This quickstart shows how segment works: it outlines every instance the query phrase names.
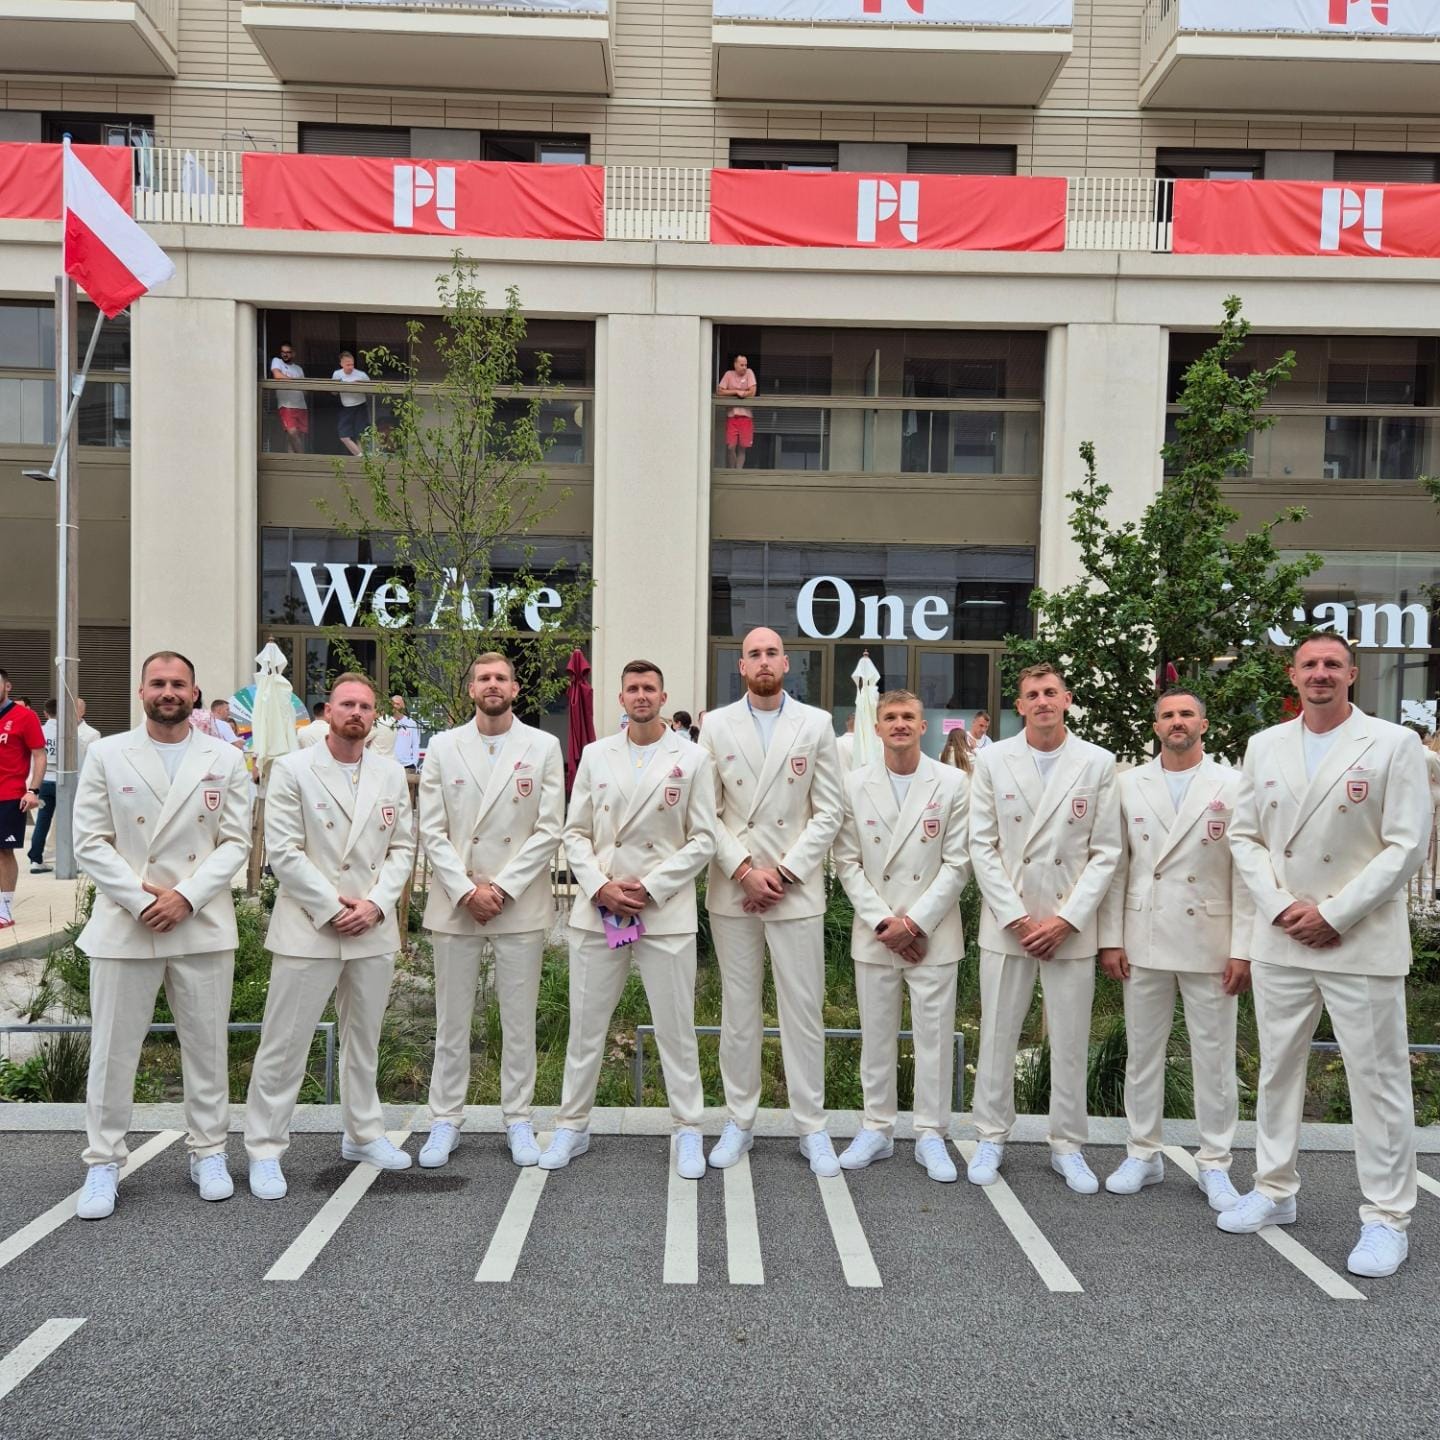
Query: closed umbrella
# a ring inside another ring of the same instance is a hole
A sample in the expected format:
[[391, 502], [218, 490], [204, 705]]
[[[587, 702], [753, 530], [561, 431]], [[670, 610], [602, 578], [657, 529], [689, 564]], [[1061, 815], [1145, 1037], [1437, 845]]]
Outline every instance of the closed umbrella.
[[864, 651], [851, 677], [856, 686], [856, 700], [854, 742], [852, 753], [852, 769], [858, 769], [873, 762], [880, 754], [880, 743], [875, 733], [878, 705], [878, 685], [880, 673], [868, 656], [868, 651]]
[[256, 659], [256, 671], [250, 717], [252, 750], [258, 765], [297, 749], [296, 721], [297, 713], [304, 715], [303, 706], [297, 705], [292, 686], [283, 674], [288, 665], [284, 653], [273, 641], [268, 641]]
[[569, 726], [566, 766], [566, 793], [570, 794], [584, 747], [596, 739], [594, 716], [593, 689], [589, 681], [590, 665], [582, 650], [575, 648], [566, 666], [570, 679], [568, 698]]

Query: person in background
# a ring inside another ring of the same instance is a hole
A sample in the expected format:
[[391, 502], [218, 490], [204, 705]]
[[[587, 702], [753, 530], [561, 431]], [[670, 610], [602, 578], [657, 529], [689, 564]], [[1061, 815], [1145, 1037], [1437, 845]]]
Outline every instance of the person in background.
[[699, 727], [692, 723], [692, 718], [689, 712], [682, 710], [677, 710], [674, 714], [671, 721], [671, 730], [687, 735], [693, 742], [698, 740]]
[[200, 732], [217, 739], [221, 738], [214, 722], [214, 718], [203, 702], [203, 695], [197, 686], [195, 693], [195, 702], [188, 721], [192, 727]]
[[837, 754], [842, 775], [847, 774], [853, 767], [854, 744], [855, 716], [853, 712], [847, 717], [845, 731], [837, 740]]
[[[725, 430], [727, 461], [730, 469], [744, 468], [747, 451], [753, 446], [754, 424], [752, 412], [741, 405], [728, 409]], [[749, 367], [747, 356], [738, 353], [734, 358], [730, 369], [726, 371], [717, 388], [717, 394], [744, 399], [754, 397], [757, 389], [757, 377]]]
[[991, 722], [991, 717], [988, 711], [982, 709], [977, 712], [969, 727], [968, 740], [971, 750], [977, 752], [993, 743], [989, 733]]
[[390, 697], [391, 719], [395, 735], [394, 758], [408, 771], [413, 772], [418, 767], [420, 751], [420, 729], [415, 720], [408, 715], [406, 699], [401, 695], [395, 694]]
[[41, 808], [35, 812], [34, 826], [28, 852], [30, 874], [50, 873], [52, 867], [44, 861], [45, 850], [54, 815], [56, 803], [56, 787], [53, 775], [57, 766], [58, 725], [57, 716], [57, 701], [51, 697], [44, 704], [45, 719], [42, 726], [46, 756], [46, 778], [41, 782], [39, 793]]
[[963, 727], [951, 731], [947, 735], [939, 757], [940, 763], [955, 767], [968, 774], [973, 772], [974, 762], [971, 746]]
[[82, 769], [91, 744], [103, 737], [98, 729], [86, 723], [86, 700], [77, 697], [76, 702], [78, 756], [77, 773]]
[[312, 718], [310, 723], [298, 729], [298, 748], [303, 749], [318, 743], [329, 733], [329, 726], [325, 716], [327, 705], [326, 700], [320, 700], [313, 703], [311, 707]]
[[[360, 392], [342, 392], [339, 397], [341, 406], [337, 425], [338, 437], [342, 446], [351, 456], [360, 456], [362, 452], [360, 441], [365, 429], [368, 416], [367, 394]], [[332, 374], [332, 380], [350, 383], [355, 382], [370, 383], [370, 376], [356, 367], [353, 352], [342, 351], [339, 356], [339, 368]]]
[[[294, 455], [304, 452], [309, 423], [307, 400], [303, 391], [286, 389], [275, 392], [277, 408], [285, 434], [287, 450]], [[302, 380], [306, 377], [303, 368], [296, 363], [294, 348], [288, 342], [280, 344], [277, 356], [271, 359], [269, 369], [272, 380]]]
[[243, 750], [244, 744], [232, 725], [230, 708], [228, 700], [218, 699], [211, 703], [210, 710], [215, 736], [223, 742]]
[[7, 673], [0, 669], [0, 930], [13, 926], [11, 908], [18, 876], [18, 863], [13, 852], [24, 844], [25, 815], [41, 805], [39, 790], [43, 783], [46, 765], [46, 742], [39, 719], [26, 705], [11, 699], [11, 684]]

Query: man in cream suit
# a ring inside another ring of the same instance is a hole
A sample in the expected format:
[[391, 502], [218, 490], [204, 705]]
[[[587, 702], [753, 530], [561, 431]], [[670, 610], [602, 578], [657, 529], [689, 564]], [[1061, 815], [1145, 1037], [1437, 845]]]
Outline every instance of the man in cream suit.
[[323, 743], [279, 758], [270, 771], [265, 814], [267, 858], [280, 885], [265, 942], [274, 956], [260, 1043], [247, 1096], [245, 1140], [251, 1193], [263, 1200], [282, 1199], [288, 1188], [279, 1162], [289, 1143], [289, 1127], [317, 1024], [333, 992], [336, 998], [341, 1047], [342, 1158], [388, 1169], [408, 1169], [411, 1158], [386, 1139], [376, 1081], [380, 1032], [400, 942], [395, 908], [413, 867], [415, 844], [408, 785], [403, 769], [392, 759], [365, 748], [375, 719], [376, 693], [369, 677], [349, 672], [333, 681], [327, 713], [330, 730]]
[[1237, 995], [1250, 987], [1249, 939], [1254, 913], [1249, 892], [1232, 861], [1229, 836], [1235, 813], [1248, 784], [1243, 772], [1218, 765], [1204, 753], [1202, 738], [1208, 728], [1204, 702], [1190, 690], [1174, 689], [1156, 701], [1154, 731], [1162, 747], [1158, 758], [1118, 776], [1121, 816], [1126, 849], [1099, 916], [1100, 966], [1108, 976], [1123, 981], [1127, 1052], [1125, 1103], [1130, 1132], [1126, 1159], [1105, 1180], [1107, 1192], [1130, 1195], [1163, 1180], [1162, 1133], [1165, 1068], [1177, 988], [1182, 998], [1191, 1051], [1195, 1110], [1201, 1142], [1197, 1157], [1200, 1185], [1214, 1211], [1232, 1209], [1239, 1199], [1228, 1176], [1238, 1111], [1236, 1064]]
[[434, 951], [437, 1018], [436, 1048], [429, 1097], [432, 1130], [419, 1158], [423, 1167], [444, 1165], [457, 1143], [470, 1081], [471, 1027], [483, 948], [491, 945], [502, 1026], [501, 1104], [513, 1161], [527, 1167], [540, 1159], [530, 1119], [536, 1076], [535, 1026], [544, 940], [555, 918], [549, 870], [560, 844], [564, 820], [564, 768], [557, 739], [514, 718], [513, 704], [520, 691], [510, 660], [494, 652], [481, 655], [472, 666], [468, 692], [476, 708], [473, 720], [433, 738], [422, 773], [419, 794], [420, 835], [434, 875], [424, 916]]
[[708, 1160], [717, 1169], [733, 1165], [749, 1147], [760, 1099], [765, 949], [769, 948], [777, 1000], [786, 1083], [801, 1150], [817, 1175], [839, 1174], [824, 1107], [824, 860], [841, 823], [843, 804], [836, 744], [829, 714], [786, 696], [782, 684], [790, 665], [780, 636], [762, 627], [744, 637], [739, 668], [747, 692], [739, 702], [708, 713], [700, 741], [714, 763], [719, 821], [718, 846], [707, 881], [707, 903], [722, 982], [720, 1065], [730, 1117]]
[[570, 916], [570, 1027], [562, 1095], [553, 1140], [538, 1162], [543, 1169], [561, 1169], [589, 1148], [589, 1122], [613, 1013], [633, 964], [638, 968], [648, 997], [676, 1138], [676, 1171], [684, 1179], [700, 1179], [706, 1168], [699, 1129], [703, 1100], [694, 1017], [697, 913], [695, 878], [714, 853], [716, 838], [714, 786], [709, 759], [697, 745], [669, 728], [661, 716], [666, 698], [660, 668], [647, 660], [633, 660], [622, 670], [620, 703], [629, 722], [625, 732], [588, 744], [578, 765], [563, 839], [578, 891]]
[[1417, 1194], [1413, 1109], [1404, 983], [1412, 960], [1405, 888], [1423, 861], [1431, 821], [1426, 768], [1419, 739], [1403, 727], [1364, 715], [1347, 698], [1357, 672], [1349, 642], [1333, 633], [1316, 633], [1296, 646], [1289, 675], [1301, 699], [1302, 716], [1254, 736], [1243, 764], [1252, 786], [1238, 813], [1231, 849], [1257, 906], [1251, 948], [1261, 1055], [1258, 1095], [1255, 1188], [1218, 1219], [1219, 1228], [1236, 1233], [1295, 1222], [1299, 1179], [1297, 1165], [1309, 1046], [1322, 1006], [1329, 1012], [1349, 1082], [1358, 1175], [1366, 1203], [1360, 1207], [1361, 1235], [1347, 1262], [1353, 1274], [1375, 1277], [1393, 1274], [1408, 1255], [1407, 1229]]
[[972, 1184], [994, 1183], [1014, 1119], [1014, 1073], [1019, 1037], [1039, 977], [1048, 1025], [1051, 1060], [1050, 1163], [1075, 1193], [1094, 1194], [1099, 1184], [1080, 1151], [1089, 1134], [1086, 1103], [1089, 1030], [1098, 942], [1097, 913], [1121, 858], [1120, 819], [1114, 756], [1068, 732], [1063, 721], [1072, 699], [1063, 677], [1050, 665], [1031, 665], [1018, 676], [1016, 709], [1025, 721], [1022, 733], [976, 751], [972, 790], [970, 853], [983, 900], [980, 940], [981, 1032], [972, 1111], [980, 1142], [966, 1172]]
[[205, 1200], [222, 1200], [234, 1193], [225, 1158], [228, 1117], [227, 1035], [237, 933], [230, 881], [244, 866], [249, 853], [250, 782], [239, 751], [189, 726], [197, 694], [192, 663], [176, 652], [156, 652], [143, 662], [139, 694], [146, 721], [135, 730], [96, 741], [90, 747], [73, 806], [76, 862], [97, 887], [92, 913], [76, 944], [90, 959], [91, 1049], [86, 1111], [86, 1180], [76, 1206], [80, 1218], [102, 1219], [114, 1210], [119, 1169], [123, 1166], [139, 1056], [162, 983], [178, 1029], [191, 1176]]
[[894, 690], [879, 698], [876, 729], [883, 745], [883, 757], [845, 778], [846, 814], [833, 848], [837, 873], [855, 909], [851, 943], [862, 1029], [861, 1073], [865, 1099], [864, 1127], [838, 1159], [842, 1168], [858, 1169], [892, 1154], [897, 1110], [897, 1042], [904, 990], [909, 991], [914, 1041], [914, 1096], [915, 1158], [935, 1181], [954, 1182], [958, 1174], [946, 1146], [951, 1117], [957, 967], [964, 953], [964, 935], [958, 902], [971, 868], [967, 850], [970, 777], [921, 754], [921, 738], [927, 729], [920, 700], [910, 691]]

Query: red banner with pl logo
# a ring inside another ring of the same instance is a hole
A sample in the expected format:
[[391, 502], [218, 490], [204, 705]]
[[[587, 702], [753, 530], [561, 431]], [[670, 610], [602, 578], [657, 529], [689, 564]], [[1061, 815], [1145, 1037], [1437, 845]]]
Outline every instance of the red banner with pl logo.
[[1174, 253], [1228, 255], [1440, 257], [1440, 185], [1375, 185], [1287, 181], [1180, 181], [1175, 182], [1172, 243]]
[[243, 158], [244, 222], [247, 228], [571, 240], [604, 240], [604, 173], [602, 167], [482, 162], [456, 162], [246, 152]]
[[[4, 143], [0, 145], [0, 218], [44, 220], [60, 220], [63, 208], [62, 146], [58, 144]], [[73, 145], [73, 152], [128, 215], [133, 212], [133, 151], [128, 147], [89, 145]]]
[[1066, 188], [1064, 178], [784, 172], [728, 169], [711, 172], [711, 242], [716, 244], [883, 249], [936, 249], [1016, 251], [1057, 251], [1065, 248]]

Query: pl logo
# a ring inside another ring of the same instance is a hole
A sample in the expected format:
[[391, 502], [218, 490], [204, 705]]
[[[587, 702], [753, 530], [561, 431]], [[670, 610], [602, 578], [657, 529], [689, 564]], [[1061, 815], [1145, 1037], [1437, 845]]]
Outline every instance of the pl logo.
[[1344, 27], [1349, 23], [1352, 8], [1356, 6], [1367, 6], [1375, 23], [1381, 26], [1387, 26], [1390, 6], [1389, 0], [1329, 0], [1329, 8], [1328, 23], [1333, 26]]
[[417, 211], [430, 205], [439, 224], [451, 231], [456, 228], [455, 187], [455, 166], [435, 166], [433, 173], [418, 165], [397, 165], [393, 173], [393, 225], [397, 230], [414, 228]]
[[900, 236], [913, 244], [918, 242], [919, 182], [914, 180], [902, 181], [897, 185], [885, 180], [870, 179], [858, 181], [856, 237], [860, 244], [876, 244], [878, 223], [897, 217]]
[[1327, 188], [1323, 191], [1319, 248], [1321, 252], [1336, 252], [1340, 250], [1341, 232], [1361, 223], [1363, 239], [1372, 251], [1382, 251], [1383, 211], [1384, 191], [1380, 189], [1366, 189], [1358, 194], [1354, 189], [1346, 188]]

